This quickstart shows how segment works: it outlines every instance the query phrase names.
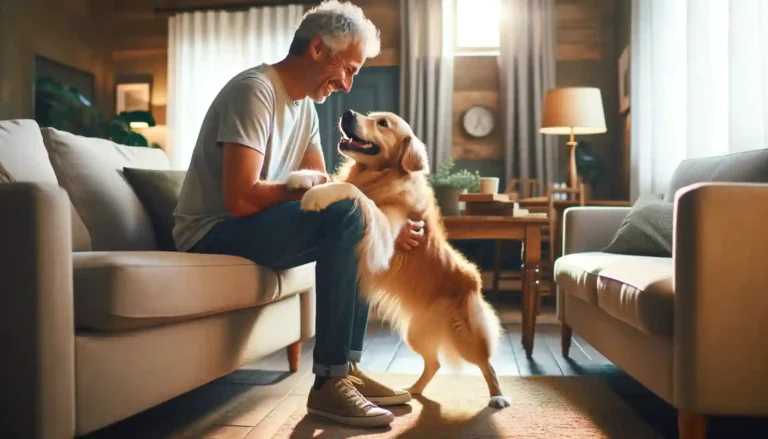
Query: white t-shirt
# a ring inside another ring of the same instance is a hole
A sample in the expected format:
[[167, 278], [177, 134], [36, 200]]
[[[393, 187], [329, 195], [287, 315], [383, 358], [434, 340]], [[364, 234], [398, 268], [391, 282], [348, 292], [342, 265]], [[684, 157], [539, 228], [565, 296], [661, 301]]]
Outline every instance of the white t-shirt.
[[314, 103], [308, 98], [297, 101], [291, 99], [275, 69], [269, 65], [263, 64], [239, 73], [225, 85], [213, 101], [203, 121], [174, 215], [175, 223], [173, 235], [178, 251], [188, 251], [218, 222], [230, 216], [224, 202], [222, 188], [222, 144], [227, 143], [239, 143], [265, 154], [261, 176], [262, 180], [283, 182], [290, 173], [298, 168], [306, 152], [310, 150], [321, 151], [318, 119]]

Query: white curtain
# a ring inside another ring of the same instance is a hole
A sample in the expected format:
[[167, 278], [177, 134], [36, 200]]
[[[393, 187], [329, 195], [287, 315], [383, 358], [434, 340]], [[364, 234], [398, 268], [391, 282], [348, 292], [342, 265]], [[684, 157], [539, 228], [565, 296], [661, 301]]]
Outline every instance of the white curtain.
[[549, 184], [558, 181], [559, 147], [554, 136], [541, 134], [538, 130], [541, 125], [541, 118], [544, 96], [547, 90], [556, 86], [555, 33], [555, 0], [501, 0], [502, 18], [500, 52], [498, 63], [500, 83], [500, 110], [502, 123], [504, 161], [504, 178], [507, 183], [513, 178], [534, 179], [538, 182], [537, 195], [545, 195]]
[[416, 136], [424, 142], [427, 148], [431, 170], [435, 171], [440, 164], [451, 158], [452, 130], [453, 70], [454, 66], [452, 50], [453, 38], [453, 0], [400, 0], [401, 43], [400, 60], [400, 113], [411, 126]]
[[274, 63], [284, 58], [287, 54], [295, 31], [304, 13], [301, 5], [254, 8], [242, 11], [200, 11], [177, 14], [169, 19], [168, 94], [167, 114], [168, 132], [168, 148], [172, 166], [176, 169], [187, 169], [202, 122], [210, 104], [226, 82], [239, 72], [262, 63]]
[[727, 154], [768, 147], [768, 0], [632, 0], [631, 77], [631, 200], [645, 194], [663, 194], [676, 167], [683, 159]]

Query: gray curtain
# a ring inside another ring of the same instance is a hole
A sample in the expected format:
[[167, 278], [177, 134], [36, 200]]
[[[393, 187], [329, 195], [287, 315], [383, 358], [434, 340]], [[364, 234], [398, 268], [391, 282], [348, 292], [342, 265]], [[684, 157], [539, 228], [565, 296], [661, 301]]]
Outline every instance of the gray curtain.
[[557, 136], [543, 135], [538, 132], [541, 122], [541, 111], [546, 90], [555, 86], [555, 37], [554, 0], [502, 0], [501, 42], [499, 64], [500, 92], [500, 112], [502, 120], [505, 181], [513, 178], [536, 179], [539, 184], [539, 195], [545, 195], [548, 184], [559, 181], [559, 165], [560, 147], [557, 143]]
[[450, 158], [452, 135], [453, 59], [451, 51], [453, 40], [452, 21], [453, 0], [400, 0], [401, 29], [400, 102], [400, 114], [411, 126], [414, 132], [426, 145], [430, 161], [430, 167], [433, 172], [438, 164]]

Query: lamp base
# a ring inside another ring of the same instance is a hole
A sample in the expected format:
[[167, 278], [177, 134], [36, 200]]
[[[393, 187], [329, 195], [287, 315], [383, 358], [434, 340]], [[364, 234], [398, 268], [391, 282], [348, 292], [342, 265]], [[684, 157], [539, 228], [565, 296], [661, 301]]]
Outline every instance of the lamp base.
[[[572, 190], [577, 190], [579, 186], [579, 178], [576, 163], [576, 158], [575, 153], [577, 142], [572, 140], [566, 143], [569, 148], [569, 161], [568, 174], [569, 188]], [[576, 198], [576, 194], [572, 192], [570, 198], [574, 201]]]

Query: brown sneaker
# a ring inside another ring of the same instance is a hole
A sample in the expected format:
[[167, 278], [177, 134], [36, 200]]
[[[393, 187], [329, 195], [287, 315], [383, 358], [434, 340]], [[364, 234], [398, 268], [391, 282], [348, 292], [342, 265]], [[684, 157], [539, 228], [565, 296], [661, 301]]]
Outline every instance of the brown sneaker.
[[388, 426], [394, 419], [394, 415], [390, 412], [377, 406], [362, 396], [353, 383], [360, 380], [353, 377], [328, 377], [319, 390], [313, 386], [309, 393], [307, 407], [307, 411], [312, 414], [324, 417], [342, 424], [365, 427]]
[[353, 382], [362, 395], [374, 404], [381, 406], [399, 405], [409, 402], [412, 398], [410, 393], [405, 390], [391, 388], [381, 383], [366, 375], [359, 367], [356, 362], [350, 362], [349, 376], [357, 378], [359, 382]]

